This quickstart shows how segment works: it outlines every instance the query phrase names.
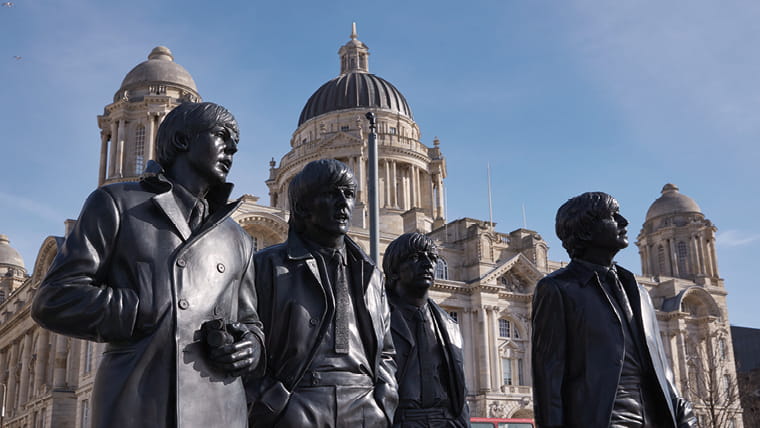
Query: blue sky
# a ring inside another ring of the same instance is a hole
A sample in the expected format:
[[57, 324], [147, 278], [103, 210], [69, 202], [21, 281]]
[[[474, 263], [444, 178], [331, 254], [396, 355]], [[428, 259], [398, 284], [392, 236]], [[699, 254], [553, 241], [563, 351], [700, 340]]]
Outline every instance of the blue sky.
[[759, 189], [760, 91], [760, 3], [750, 1], [618, 2], [570, 0], [565, 2], [514, 0], [459, 2], [436, 1], [334, 2], [294, 1], [140, 1], [122, 2], [13, 0], [13, 7], [0, 7], [0, 117], [3, 166], [0, 170], [0, 232], [8, 235], [31, 269], [44, 237], [63, 234], [63, 220], [76, 217], [84, 199], [97, 184], [100, 139], [96, 121], [130, 69], [146, 59], [152, 47], [164, 44], [193, 76], [204, 99], [226, 105], [239, 119], [242, 141], [230, 179], [236, 183], [235, 195], [254, 194], [267, 201], [268, 160], [285, 155], [304, 102], [321, 84], [339, 74], [337, 49], [349, 39], [351, 22], [357, 22], [359, 38], [370, 47], [370, 71], [392, 82], [406, 96], [428, 146], [437, 135], [448, 161], [448, 218], [488, 218], [486, 163], [492, 168], [494, 222], [506, 233], [523, 225], [522, 206], [526, 209], [528, 227], [538, 231], [549, 242], [551, 259], [568, 260], [552, 230], [555, 210], [566, 199], [584, 191], [601, 190], [615, 195], [629, 220], [632, 245], [617, 256], [620, 263], [640, 272], [639, 255], [633, 243], [649, 206], [669, 181], [695, 200], [718, 228], [718, 264], [727, 286], [731, 324], [760, 328], [760, 287], [756, 286], [752, 267], [760, 262]]

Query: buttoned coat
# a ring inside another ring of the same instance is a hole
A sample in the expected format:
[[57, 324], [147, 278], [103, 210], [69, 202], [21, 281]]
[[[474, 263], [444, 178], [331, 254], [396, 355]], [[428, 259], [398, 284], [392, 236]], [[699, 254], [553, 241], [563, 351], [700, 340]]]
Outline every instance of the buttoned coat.
[[[243, 428], [247, 426], [247, 410], [242, 379], [230, 377], [207, 364], [206, 353], [199, 341], [199, 327], [204, 321], [218, 318], [245, 323], [263, 342], [257, 313], [252, 260], [252, 239], [229, 216], [238, 204], [226, 204], [231, 185], [209, 192], [208, 201], [217, 208], [198, 230], [192, 233], [173, 196], [171, 183], [160, 174], [151, 174], [138, 183], [128, 182], [102, 186], [89, 196], [77, 221], [53, 262], [34, 299], [31, 316], [42, 326], [55, 332], [88, 340], [107, 343], [96, 377], [92, 394], [93, 427], [210, 427], [217, 426]], [[151, 162], [150, 171], [158, 172], [158, 165]]]
[[[624, 358], [624, 328], [621, 319], [596, 272], [575, 261], [552, 273], [540, 280], [535, 290], [533, 300], [532, 355], [534, 412], [538, 426], [587, 427], [605, 427], [609, 425]], [[637, 283], [632, 273], [618, 266], [618, 276], [629, 298], [635, 321], [644, 335], [645, 350], [642, 355], [651, 360], [660, 400], [666, 402], [669, 413], [667, 420], [657, 422], [659, 427], [696, 427], [696, 421], [689, 403], [682, 399], [674, 385], [672, 372], [662, 344], [655, 310], [647, 291]]]
[[[428, 299], [428, 305], [432, 308], [433, 318], [437, 326], [436, 331], [440, 333], [437, 338], [443, 345], [445, 363], [450, 368], [449, 377], [449, 385], [444, 386], [449, 395], [449, 400], [455, 416], [461, 427], [469, 427], [469, 411], [466, 400], [466, 390], [463, 361], [463, 340], [458, 324], [440, 307], [432, 299]], [[391, 325], [396, 351], [395, 360], [397, 364], [397, 379], [403, 379], [406, 375], [409, 359], [415, 357], [417, 347], [413, 328], [410, 328], [401, 310], [393, 303], [395, 299], [391, 298]]]
[[[265, 377], [248, 382], [247, 388], [252, 402], [251, 425], [258, 427], [270, 427], [287, 404], [291, 393], [296, 387], [310, 365], [334, 315], [334, 305], [329, 305], [316, 260], [296, 232], [291, 230], [286, 242], [262, 250], [255, 255], [256, 283], [260, 314], [266, 336], [267, 364]], [[390, 328], [390, 312], [384, 288], [383, 276], [355, 242], [346, 236], [347, 273], [350, 277], [358, 325], [375, 386], [374, 398], [391, 423], [397, 404], [396, 366], [393, 358], [394, 350]], [[315, 408], [319, 408], [321, 403], [314, 403]]]

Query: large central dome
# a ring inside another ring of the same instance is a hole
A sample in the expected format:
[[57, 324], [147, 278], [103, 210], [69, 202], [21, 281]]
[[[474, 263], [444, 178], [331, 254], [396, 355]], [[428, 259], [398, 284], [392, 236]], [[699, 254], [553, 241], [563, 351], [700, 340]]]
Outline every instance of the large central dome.
[[351, 39], [346, 45], [342, 46], [338, 52], [341, 58], [341, 74], [323, 85], [309, 98], [302, 111], [298, 121], [299, 126], [312, 118], [334, 111], [358, 108], [370, 108], [387, 110], [401, 114], [411, 119], [413, 118], [411, 110], [405, 98], [397, 88], [387, 81], [375, 75], [368, 72], [368, 58], [369, 54], [367, 46], [357, 39], [355, 24], [352, 30]]

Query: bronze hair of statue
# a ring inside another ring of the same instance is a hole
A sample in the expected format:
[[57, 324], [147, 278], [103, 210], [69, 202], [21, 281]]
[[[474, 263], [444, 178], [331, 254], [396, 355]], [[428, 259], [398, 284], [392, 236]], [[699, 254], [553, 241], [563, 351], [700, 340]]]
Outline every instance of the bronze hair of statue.
[[405, 428], [469, 427], [469, 412], [467, 404], [462, 351], [463, 340], [457, 323], [428, 296], [428, 290], [433, 285], [438, 254], [435, 244], [429, 237], [420, 233], [405, 233], [390, 243], [384, 254], [383, 265], [391, 309], [391, 328], [396, 349], [397, 377], [399, 385], [399, 406], [395, 413], [394, 427]]
[[223, 107], [210, 103], [183, 103], [168, 114], [158, 130], [157, 143], [158, 162], [150, 161], [140, 181], [111, 184], [95, 190], [88, 198], [77, 221], [54, 260], [35, 297], [31, 315], [41, 326], [61, 334], [107, 343], [92, 389], [92, 427], [164, 427], [185, 426], [239, 428], [247, 427], [247, 407], [241, 375], [257, 370], [264, 338], [256, 310], [257, 300], [253, 279], [253, 240], [230, 216], [240, 203], [227, 203], [233, 185], [225, 182], [238, 144], [238, 128], [234, 117]]
[[360, 426], [383, 427], [391, 423], [397, 403], [396, 369], [390, 325], [390, 315], [381, 273], [356, 243], [347, 236], [354, 208], [356, 183], [353, 174], [344, 163], [331, 159], [310, 162], [289, 184], [289, 198], [291, 213], [289, 234], [285, 243], [266, 248], [255, 255], [256, 284], [259, 300], [259, 311], [266, 335], [266, 373], [262, 378], [250, 380], [246, 386], [252, 405], [250, 424], [254, 427], [339, 427]]
[[689, 403], [680, 396], [673, 382], [673, 375], [661, 342], [656, 313], [648, 293], [636, 280], [632, 273], [613, 263], [614, 255], [628, 245], [626, 227], [628, 222], [619, 212], [618, 201], [603, 192], [589, 192], [570, 199], [558, 209], [556, 220], [556, 232], [572, 260], [567, 266], [546, 276], [538, 284], [533, 297], [532, 359], [534, 410], [536, 421], [540, 427], [672, 427], [676, 428], [696, 427], [696, 419]]

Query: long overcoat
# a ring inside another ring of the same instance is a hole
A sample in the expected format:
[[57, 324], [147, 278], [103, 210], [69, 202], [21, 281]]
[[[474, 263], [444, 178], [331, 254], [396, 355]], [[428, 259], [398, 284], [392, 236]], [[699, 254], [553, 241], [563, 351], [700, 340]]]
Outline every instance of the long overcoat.
[[[437, 326], [436, 331], [440, 332], [439, 340], [443, 342], [444, 356], [447, 365], [450, 369], [449, 376], [449, 385], [444, 386], [449, 394], [449, 400], [454, 414], [460, 427], [469, 427], [469, 410], [466, 400], [466, 390], [463, 361], [463, 339], [458, 324], [438, 305], [432, 299], [428, 299], [428, 305], [433, 309], [434, 321]], [[413, 330], [409, 326], [401, 311], [394, 303], [393, 297], [391, 303], [391, 324], [396, 352], [395, 360], [398, 368], [397, 379], [403, 379], [406, 375], [409, 359], [416, 356], [416, 342]]]
[[[173, 196], [171, 182], [158, 173], [145, 176], [139, 183], [121, 183], [100, 187], [89, 196], [77, 221], [56, 257], [34, 300], [31, 316], [43, 327], [62, 334], [107, 343], [96, 377], [92, 395], [94, 427], [208, 427], [243, 428], [248, 425], [244, 390], [240, 378], [232, 378], [208, 365], [205, 351], [199, 341], [199, 327], [205, 320], [220, 319], [243, 322], [263, 341], [256, 309], [257, 301], [253, 282], [252, 241], [242, 228], [228, 216], [238, 204], [227, 204], [231, 183], [208, 194], [207, 200], [216, 208], [201, 228], [192, 233]], [[150, 170], [157, 173], [157, 164], [151, 163]]]
[[[264, 325], [267, 355], [266, 372], [263, 378], [250, 382], [247, 387], [252, 405], [251, 425], [258, 427], [270, 427], [288, 403], [290, 395], [306, 372], [334, 314], [334, 307], [328, 303], [316, 260], [297, 234], [291, 231], [286, 242], [260, 251], [255, 255], [256, 284], [259, 301], [259, 314]], [[395, 378], [396, 366], [393, 358], [395, 354], [390, 327], [390, 315], [382, 274], [355, 242], [346, 236], [347, 272], [351, 277], [357, 320], [375, 385], [374, 396], [390, 425], [398, 402], [397, 386]], [[321, 403], [313, 403], [318, 408]]]
[[[596, 272], [575, 261], [552, 273], [540, 280], [535, 290], [533, 301], [532, 354], [534, 412], [538, 426], [589, 427], [605, 427], [609, 425], [624, 358], [624, 332], [620, 314], [615, 309]], [[635, 321], [644, 335], [644, 358], [650, 359], [658, 386], [659, 399], [667, 403], [669, 414], [664, 421], [656, 421], [660, 427], [696, 427], [696, 421], [690, 404], [681, 397], [674, 385], [672, 372], [660, 338], [660, 332], [655, 311], [648, 292], [636, 282], [634, 274], [617, 265], [618, 275], [630, 301]]]

